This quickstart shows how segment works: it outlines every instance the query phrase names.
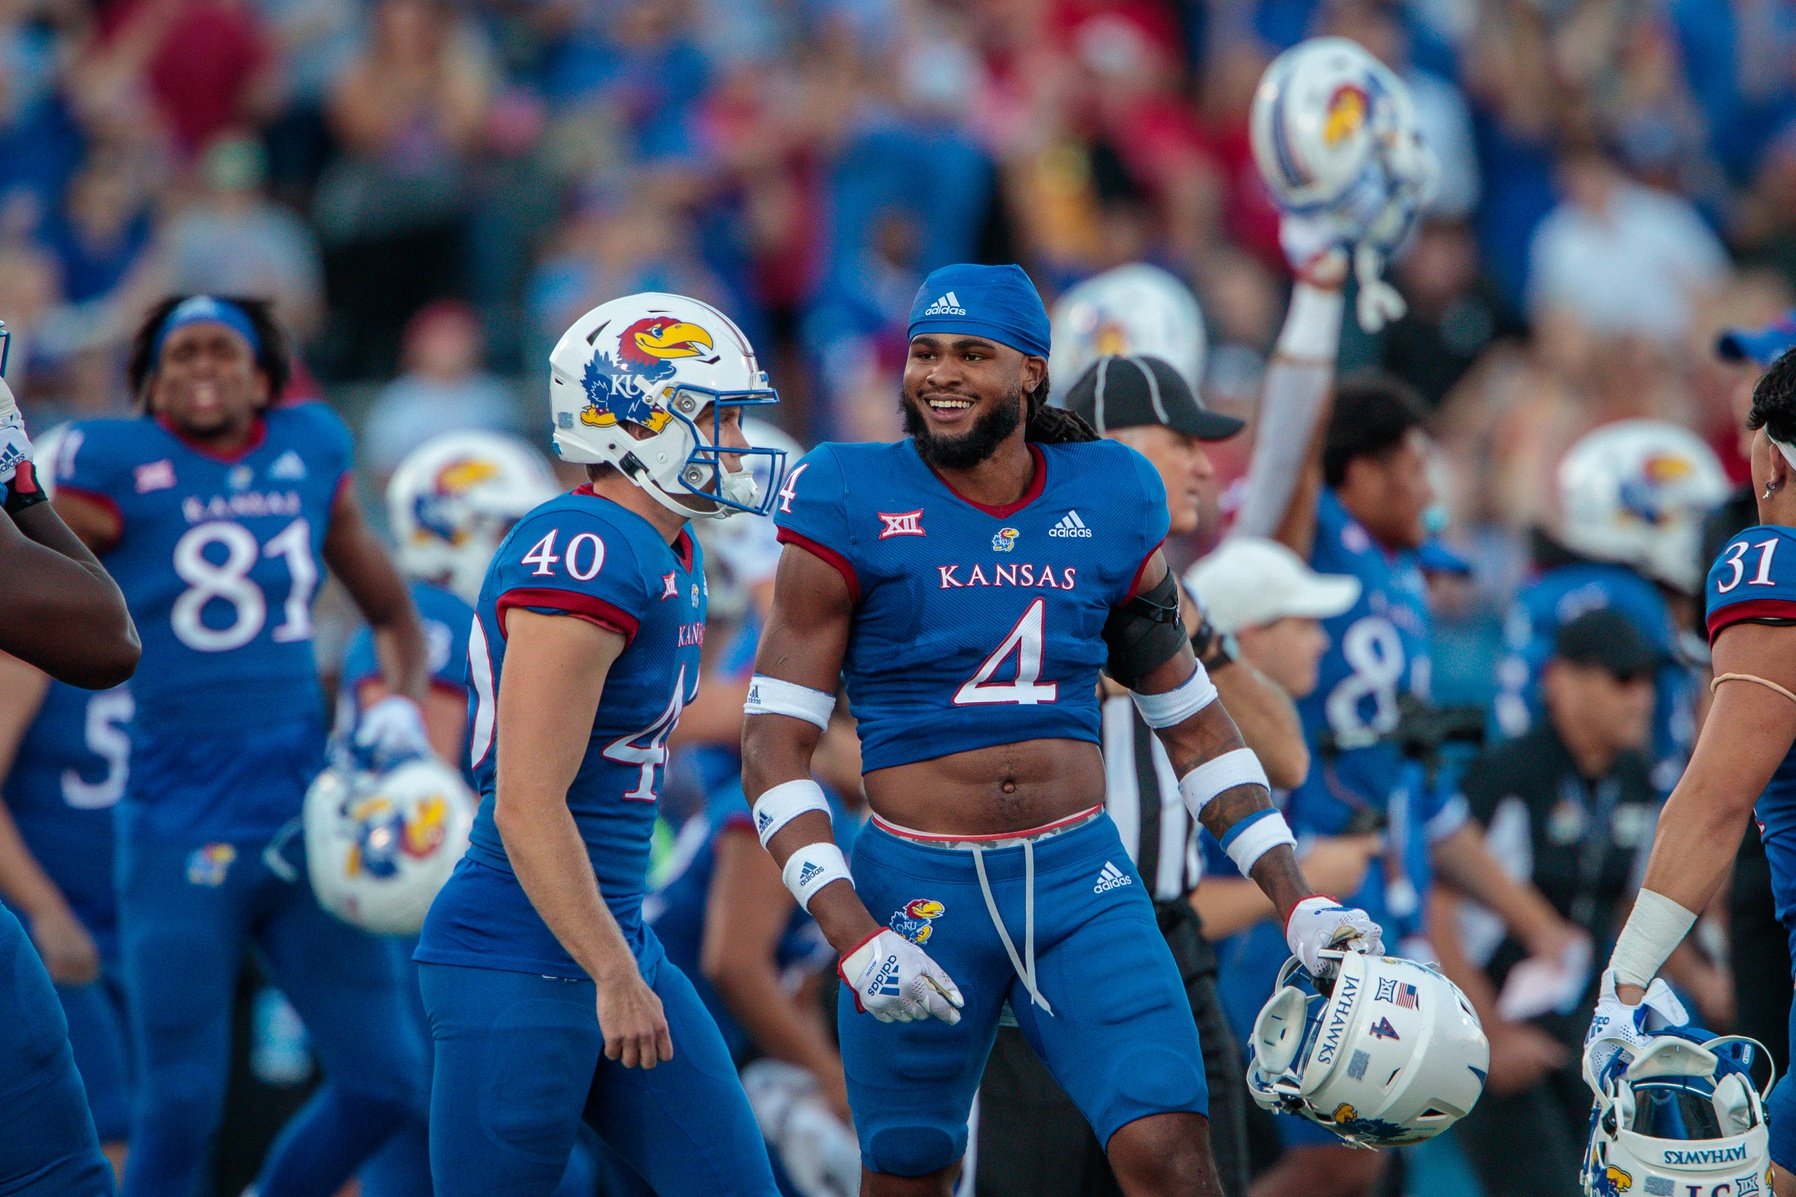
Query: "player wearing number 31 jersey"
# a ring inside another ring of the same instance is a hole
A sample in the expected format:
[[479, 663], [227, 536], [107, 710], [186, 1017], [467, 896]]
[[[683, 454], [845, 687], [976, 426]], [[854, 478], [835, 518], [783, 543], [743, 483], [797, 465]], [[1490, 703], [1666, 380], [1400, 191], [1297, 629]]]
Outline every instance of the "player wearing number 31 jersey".
[[[134, 345], [130, 378], [145, 415], [75, 425], [57, 455], [55, 505], [115, 576], [142, 633], [145, 659], [136, 679], [130, 775], [118, 809], [120, 954], [140, 1062], [125, 1186], [136, 1197], [187, 1197], [200, 1189], [225, 1099], [232, 997], [243, 950], [252, 942], [310, 1030], [328, 1080], [272, 1149], [257, 1185], [263, 1197], [334, 1193], [372, 1151], [422, 1110], [423, 1043], [402, 1002], [398, 964], [380, 941], [325, 914], [309, 890], [299, 840], [281, 836], [323, 761], [325, 705], [314, 660], [312, 603], [328, 565], [373, 624], [397, 695], [421, 695], [426, 655], [423, 637], [404, 585], [361, 516], [350, 482], [349, 433], [324, 405], [272, 406], [288, 369], [284, 338], [261, 304], [198, 297], [166, 301], [150, 313]], [[364, 729], [390, 754], [427, 748], [413, 698], [393, 697], [364, 715]]]
[[[1046, 408], [1048, 319], [1032, 283], [1019, 267], [950, 266], [929, 276], [913, 305], [902, 399], [909, 439], [890, 445], [823, 445], [795, 467], [774, 513], [786, 546], [746, 708], [745, 782], [762, 840], [781, 862], [786, 882], [840, 953], [845, 988], [838, 1010], [842, 1054], [869, 1195], [944, 1193], [966, 1145], [968, 1112], [1004, 1006], [1097, 1133], [1130, 1197], [1220, 1193], [1208, 1151], [1206, 1078], [1183, 983], [1156, 922], [1151, 900], [1105, 811], [1097, 694], [1100, 668], [1128, 687], [1169, 750], [1186, 803], [1276, 903], [1296, 952], [1317, 969], [1327, 947], [1377, 948], [1379, 931], [1364, 915], [1309, 893], [1261, 771], [1193, 655], [1160, 545], [1169, 521], [1159, 473], [1129, 447], [1105, 441], [1070, 412]], [[829, 717], [840, 672], [857, 718], [872, 822], [856, 839], [854, 875], [834, 844], [821, 791], [809, 776], [810, 756]]]

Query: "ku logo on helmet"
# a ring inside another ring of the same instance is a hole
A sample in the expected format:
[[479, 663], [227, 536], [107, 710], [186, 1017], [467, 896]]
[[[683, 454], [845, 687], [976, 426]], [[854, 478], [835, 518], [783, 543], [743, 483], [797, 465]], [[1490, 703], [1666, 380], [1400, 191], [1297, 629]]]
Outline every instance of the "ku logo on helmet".
[[460, 545], [469, 538], [470, 529], [457, 525], [452, 513], [444, 509], [447, 501], [460, 497], [479, 484], [498, 478], [501, 472], [499, 466], [491, 460], [472, 458], [452, 461], [436, 474], [431, 491], [417, 495], [414, 512], [420, 534], [430, 534], [453, 545]]
[[598, 350], [588, 363], [582, 381], [588, 403], [580, 417], [582, 422], [595, 427], [607, 427], [621, 420], [640, 424], [659, 434], [671, 418], [670, 412], [655, 405], [656, 387], [675, 376], [677, 360], [706, 357], [715, 348], [712, 334], [702, 326], [663, 315], [642, 318], [627, 326], [618, 337], [615, 350]]
[[1325, 144], [1333, 148], [1355, 133], [1365, 124], [1370, 108], [1370, 100], [1364, 87], [1352, 84], [1343, 84], [1336, 89], [1329, 99], [1325, 111], [1322, 133]]

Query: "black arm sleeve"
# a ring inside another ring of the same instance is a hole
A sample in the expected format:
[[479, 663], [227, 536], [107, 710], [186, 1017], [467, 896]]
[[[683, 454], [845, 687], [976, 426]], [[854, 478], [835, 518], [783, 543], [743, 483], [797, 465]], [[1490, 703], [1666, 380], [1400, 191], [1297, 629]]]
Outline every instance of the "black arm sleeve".
[[1105, 671], [1119, 684], [1132, 689], [1146, 675], [1178, 654], [1187, 644], [1186, 633], [1180, 618], [1178, 584], [1169, 569], [1159, 583], [1140, 593], [1113, 611], [1107, 620], [1102, 633], [1109, 651]]

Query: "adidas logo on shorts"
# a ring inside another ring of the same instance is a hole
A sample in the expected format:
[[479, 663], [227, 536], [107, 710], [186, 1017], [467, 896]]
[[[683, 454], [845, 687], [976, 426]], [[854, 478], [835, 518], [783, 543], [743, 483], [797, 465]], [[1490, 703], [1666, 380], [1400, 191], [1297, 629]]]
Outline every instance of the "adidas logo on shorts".
[[953, 291], [949, 291], [936, 299], [923, 313], [923, 317], [950, 315], [963, 317], [968, 315], [967, 310], [963, 307]]
[[1133, 878], [1119, 869], [1111, 862], [1107, 860], [1100, 871], [1097, 881], [1092, 892], [1099, 894], [1118, 888], [1133, 884]]
[[1083, 522], [1076, 510], [1068, 512], [1048, 533], [1049, 537], [1070, 538], [1090, 538], [1094, 533]]

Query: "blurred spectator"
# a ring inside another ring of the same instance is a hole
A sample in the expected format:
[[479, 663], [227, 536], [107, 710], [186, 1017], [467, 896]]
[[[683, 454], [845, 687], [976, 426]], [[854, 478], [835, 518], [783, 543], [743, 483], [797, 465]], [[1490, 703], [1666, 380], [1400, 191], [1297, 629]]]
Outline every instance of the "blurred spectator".
[[84, 303], [109, 297], [138, 265], [149, 244], [152, 230], [151, 214], [138, 180], [125, 164], [105, 154], [90, 159], [71, 183], [63, 206], [46, 231], [46, 241], [60, 264], [63, 294], [70, 303]]
[[344, 151], [320, 179], [313, 216], [327, 251], [334, 355], [340, 372], [359, 377], [382, 372], [391, 366], [392, 348], [406, 319], [432, 297], [460, 293], [464, 283], [462, 239], [471, 198], [472, 170], [480, 150], [491, 103], [492, 82], [485, 56], [473, 32], [445, 0], [380, 0], [374, 12], [371, 38], [362, 55], [339, 77], [327, 103], [331, 129]]
[[233, 294], [269, 298], [279, 319], [302, 341], [318, 331], [324, 315], [322, 269], [317, 242], [309, 227], [295, 213], [265, 197], [267, 159], [261, 144], [240, 134], [216, 138], [201, 158], [198, 172], [204, 191], [170, 221], [163, 238], [161, 264], [168, 277], [159, 292]]
[[1408, 313], [1386, 330], [1381, 347], [1382, 366], [1414, 386], [1431, 407], [1438, 407], [1448, 392], [1496, 340], [1524, 333], [1520, 318], [1481, 274], [1476, 244], [1467, 225], [1437, 218], [1422, 223], [1412, 243], [1395, 264], [1395, 282], [1408, 304]]
[[370, 409], [362, 435], [360, 459], [383, 482], [408, 452], [432, 436], [449, 431], [477, 429], [518, 433], [523, 431], [516, 398], [507, 386], [482, 368], [483, 342], [476, 314], [464, 304], [444, 301], [429, 305], [414, 316], [405, 329], [402, 354], [406, 372], [379, 392]]

